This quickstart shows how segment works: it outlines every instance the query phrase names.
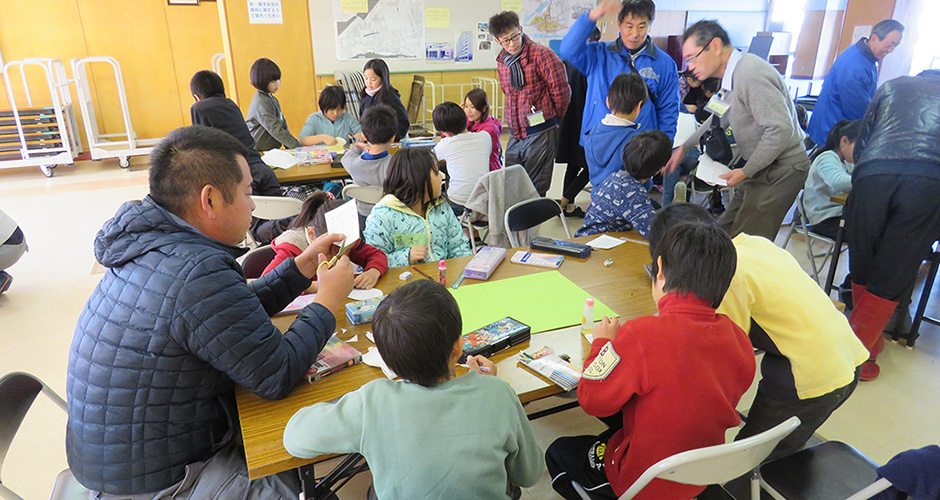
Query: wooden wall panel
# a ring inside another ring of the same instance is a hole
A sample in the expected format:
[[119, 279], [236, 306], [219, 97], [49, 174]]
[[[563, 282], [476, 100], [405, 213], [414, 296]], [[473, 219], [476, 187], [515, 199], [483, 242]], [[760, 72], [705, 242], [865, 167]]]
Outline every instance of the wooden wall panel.
[[252, 64], [257, 58], [266, 57], [276, 62], [282, 71], [281, 87], [276, 96], [279, 100], [290, 130], [296, 137], [308, 115], [316, 111], [317, 92], [307, 0], [282, 0], [283, 24], [277, 25], [249, 24], [246, 0], [218, 0], [218, 8], [225, 48], [229, 87], [227, 91], [230, 96], [235, 95], [243, 114], [247, 112], [252, 97], [256, 91], [250, 84], [249, 71]]
[[845, 9], [845, 15], [839, 45], [838, 53], [842, 52], [849, 46], [858, 40], [852, 40], [852, 34], [855, 26], [864, 25], [873, 25], [882, 20], [891, 18], [894, 12], [895, 4], [895, 0], [849, 0]]
[[[223, 48], [217, 6], [213, 3], [203, 3], [199, 6], [177, 5], [167, 5], [164, 1], [169, 37], [170, 50], [173, 60], [183, 122], [187, 125], [191, 124], [189, 109], [194, 102], [189, 89], [189, 81], [197, 70], [212, 69], [211, 60], [213, 55], [222, 52]], [[226, 62], [222, 62], [222, 73], [224, 79]]]

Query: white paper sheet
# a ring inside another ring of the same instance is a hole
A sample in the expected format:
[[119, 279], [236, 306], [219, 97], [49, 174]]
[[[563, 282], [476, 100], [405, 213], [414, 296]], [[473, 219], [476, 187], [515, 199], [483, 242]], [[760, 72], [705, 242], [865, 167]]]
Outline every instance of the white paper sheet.
[[367, 331], [365, 335], [372, 343], [375, 343], [375, 341], [373, 333], [371, 331]]
[[348, 340], [348, 342], [358, 342], [358, 335], [354, 335], [353, 337]]
[[354, 289], [349, 293], [348, 297], [352, 300], [356, 301], [379, 297], [383, 295], [382, 291], [376, 288], [369, 289], [362, 290], [358, 289]]
[[293, 153], [284, 150], [274, 149], [266, 152], [262, 155], [262, 159], [265, 163], [273, 168], [278, 168], [285, 169], [293, 167], [297, 165], [296, 159]]
[[385, 363], [376, 347], [370, 347], [368, 351], [362, 355], [362, 362], [370, 366], [380, 368], [385, 376], [389, 379], [394, 379], [398, 377], [396, 373], [389, 368]]
[[615, 247], [626, 242], [624, 240], [607, 235], [602, 235], [586, 243], [588, 245], [595, 249], [607, 250]]
[[695, 175], [703, 181], [711, 185], [727, 186], [727, 181], [718, 177], [720, 175], [728, 174], [731, 170], [726, 166], [713, 160], [706, 154], [702, 154], [699, 158], [699, 163]]
[[[345, 235], [345, 245], [348, 246], [356, 242], [360, 238], [358, 213], [356, 200], [349, 200], [349, 201], [330, 211], [325, 213], [325, 219], [328, 233]], [[338, 241], [337, 246], [342, 245]]]

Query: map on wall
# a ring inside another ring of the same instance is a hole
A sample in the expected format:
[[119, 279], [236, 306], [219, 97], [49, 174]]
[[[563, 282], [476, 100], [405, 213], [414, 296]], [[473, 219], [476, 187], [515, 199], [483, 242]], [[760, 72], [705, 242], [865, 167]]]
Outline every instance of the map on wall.
[[583, 13], [591, 10], [595, 5], [595, 1], [591, 0], [523, 0], [522, 5], [521, 19], [526, 35], [538, 42], [547, 45], [549, 39], [562, 39], [577, 18]]
[[[394, 59], [398, 58], [407, 59], [425, 58], [425, 8], [423, 0], [368, 0], [366, 9], [351, 8], [349, 0], [333, 0], [333, 13], [334, 19], [336, 56], [339, 61], [377, 58]], [[359, 2], [365, 7], [367, 2]]]

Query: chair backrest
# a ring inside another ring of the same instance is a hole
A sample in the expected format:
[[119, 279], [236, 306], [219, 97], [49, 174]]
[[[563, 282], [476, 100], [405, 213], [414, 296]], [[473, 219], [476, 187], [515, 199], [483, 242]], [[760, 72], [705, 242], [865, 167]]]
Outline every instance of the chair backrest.
[[303, 202], [295, 198], [276, 196], [251, 196], [256, 206], [252, 214], [257, 219], [275, 220], [299, 215]]
[[66, 402], [37, 378], [27, 373], [21, 372], [12, 372], [0, 377], [0, 471], [2, 471], [2, 466], [16, 433], [29, 409], [40, 392], [44, 393], [58, 406], [67, 412], [67, 406]]
[[373, 205], [377, 204], [383, 196], [383, 191], [381, 186], [361, 186], [353, 184], [347, 184], [342, 191], [342, 198], [346, 200], [353, 199], [358, 200]]
[[242, 262], [242, 267], [246, 278], [251, 279], [260, 278], [264, 270], [271, 262], [274, 258], [276, 254], [275, 250], [269, 245], [264, 245], [248, 252], [245, 256]]
[[516, 203], [506, 210], [504, 226], [512, 247], [519, 245], [514, 233], [528, 230], [541, 224], [556, 216], [560, 218], [566, 234], [569, 239], [571, 235], [566, 223], [563, 210], [557, 201], [547, 198], [537, 198]]
[[424, 93], [425, 77], [418, 75], [414, 75], [408, 102], [407, 107], [407, 111], [409, 123], [414, 124], [418, 122], [418, 114], [420, 110]]
[[360, 98], [360, 92], [365, 88], [363, 73], [356, 71], [348, 72], [336, 71], [334, 75], [336, 82], [342, 86], [347, 99], [347, 110], [353, 116], [358, 118], [360, 114], [359, 110]]
[[792, 417], [784, 422], [762, 433], [739, 441], [687, 451], [670, 456], [649, 467], [619, 499], [628, 500], [634, 497], [655, 478], [691, 485], [705, 485], [723, 483], [746, 474], [758, 466], [763, 460], [767, 458], [779, 442], [801, 425], [798, 417]]

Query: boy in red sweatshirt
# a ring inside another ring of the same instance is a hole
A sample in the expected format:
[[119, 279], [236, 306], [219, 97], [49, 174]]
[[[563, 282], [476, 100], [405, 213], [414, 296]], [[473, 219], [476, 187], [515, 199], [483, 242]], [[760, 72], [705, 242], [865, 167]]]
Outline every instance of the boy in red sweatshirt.
[[[553, 488], [565, 498], [576, 500], [581, 498], [570, 483], [577, 482], [595, 499], [618, 498], [650, 466], [671, 455], [688, 450], [724, 443], [725, 430], [741, 423], [735, 406], [753, 381], [756, 366], [752, 346], [745, 333], [728, 318], [715, 312], [730, 284], [736, 267], [736, 253], [730, 237], [714, 225], [694, 222], [675, 225], [664, 236], [653, 257], [652, 295], [658, 306], [660, 315], [637, 318], [623, 324], [605, 317], [596, 330], [578, 390], [579, 404], [587, 413], [601, 418], [612, 427], [599, 436], [562, 437], [553, 442], [545, 453]], [[640, 492], [636, 499], [692, 499], [705, 488], [656, 479]]]

